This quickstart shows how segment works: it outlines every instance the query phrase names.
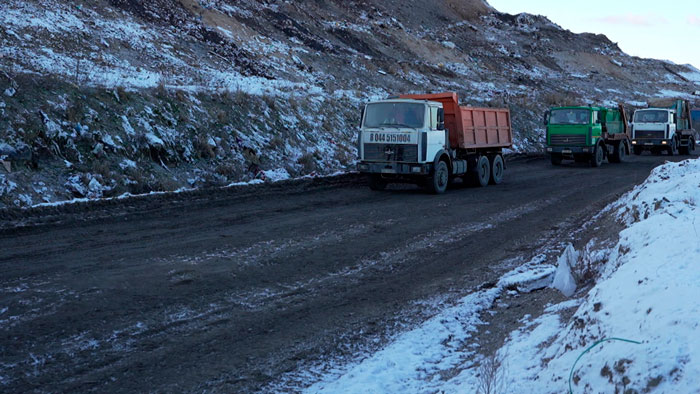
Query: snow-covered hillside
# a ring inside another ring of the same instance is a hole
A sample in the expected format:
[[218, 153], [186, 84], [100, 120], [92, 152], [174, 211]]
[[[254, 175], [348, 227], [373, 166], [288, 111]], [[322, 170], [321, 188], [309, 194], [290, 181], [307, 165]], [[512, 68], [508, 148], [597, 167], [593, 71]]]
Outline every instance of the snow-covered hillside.
[[[558, 261], [560, 272], [576, 271], [582, 262], [595, 262], [600, 275], [593, 287], [574, 292], [569, 300], [548, 306], [539, 317], [526, 316], [494, 357], [484, 358], [472, 337], [478, 329], [485, 329], [480, 316], [505, 292], [526, 292], [552, 284], [558, 267], [538, 258], [503, 277], [495, 287], [471, 294], [455, 306], [440, 313], [421, 326], [400, 336], [382, 350], [351, 365], [331, 364], [296, 378], [299, 382], [316, 381], [305, 391], [317, 393], [472, 392], [491, 393], [562, 393], [571, 390], [575, 393], [630, 392], [692, 393], [700, 387], [700, 345], [696, 339], [698, 330], [700, 264], [700, 159], [666, 164], [656, 168], [644, 183], [625, 195], [602, 214], [618, 216], [628, 227], [620, 233], [619, 242], [611, 249], [575, 251], [569, 247]], [[563, 317], [562, 311], [576, 311]]]
[[25, 206], [80, 197], [110, 197], [122, 194], [217, 186], [264, 177], [264, 171], [295, 176], [330, 173], [351, 168], [356, 157], [355, 136], [360, 104], [370, 99], [403, 92], [457, 91], [465, 103], [511, 107], [518, 151], [539, 150], [542, 140], [541, 111], [549, 105], [564, 103], [643, 104], [650, 96], [687, 95], [699, 89], [695, 68], [630, 57], [602, 35], [576, 35], [539, 16], [500, 14], [481, 0], [432, 2], [430, 7], [417, 0], [404, 1], [398, 8], [381, 1], [283, 1], [181, 0], [125, 1], [6, 0], [0, 6], [0, 156], [11, 163], [11, 172], [2, 170], [0, 206]]

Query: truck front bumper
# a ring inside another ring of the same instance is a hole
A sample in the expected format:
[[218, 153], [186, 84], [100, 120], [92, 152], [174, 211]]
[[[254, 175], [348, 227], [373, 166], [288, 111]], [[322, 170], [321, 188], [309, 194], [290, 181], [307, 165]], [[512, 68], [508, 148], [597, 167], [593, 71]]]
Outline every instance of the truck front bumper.
[[381, 174], [389, 176], [396, 175], [429, 175], [432, 169], [432, 163], [426, 163], [422, 164], [418, 163], [386, 163], [364, 162], [360, 162], [357, 166], [358, 172], [370, 174]]
[[583, 154], [590, 154], [594, 152], [595, 147], [591, 146], [592, 147], [566, 147], [557, 146], [553, 147], [548, 147], [544, 150], [547, 155], [556, 154], [566, 155]]
[[666, 146], [670, 147], [673, 141], [669, 139], [632, 139], [632, 146], [637, 147], [666, 147]]

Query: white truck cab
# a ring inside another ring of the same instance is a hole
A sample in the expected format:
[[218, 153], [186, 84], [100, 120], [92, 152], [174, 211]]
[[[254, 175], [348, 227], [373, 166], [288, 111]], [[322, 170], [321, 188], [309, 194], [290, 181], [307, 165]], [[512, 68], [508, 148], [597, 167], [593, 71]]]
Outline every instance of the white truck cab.
[[363, 112], [358, 149], [360, 161], [358, 168], [361, 172], [385, 174], [424, 175], [429, 174], [437, 153], [445, 150], [448, 143], [442, 120], [443, 107], [442, 103], [423, 100], [403, 99], [389, 99], [367, 103]]
[[674, 139], [676, 130], [675, 111], [673, 110], [657, 108], [652, 108], [648, 109], [642, 109], [635, 111], [632, 124], [632, 133], [633, 145], [657, 146], [670, 144], [671, 140]]

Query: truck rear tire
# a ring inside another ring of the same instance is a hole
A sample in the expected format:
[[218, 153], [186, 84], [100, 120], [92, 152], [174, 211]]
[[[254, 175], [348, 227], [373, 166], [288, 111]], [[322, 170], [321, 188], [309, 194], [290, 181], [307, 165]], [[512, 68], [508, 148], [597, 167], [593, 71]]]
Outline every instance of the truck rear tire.
[[485, 156], [481, 156], [478, 160], [476, 169], [474, 174], [476, 178], [475, 179], [475, 185], [477, 186], [484, 187], [488, 185], [490, 181], [491, 170], [490, 165], [489, 159]]
[[624, 142], [622, 141], [618, 141], [620, 142], [614, 144], [614, 151], [612, 156], [611, 157], [611, 162], [616, 163], [621, 163], [624, 161], [626, 154], [626, 147]]
[[447, 165], [444, 161], [440, 161], [436, 167], [433, 173], [426, 181], [426, 187], [428, 191], [434, 194], [442, 194], [446, 191], [449, 181], [449, 169]]
[[558, 154], [554, 153], [552, 154], [551, 155], [551, 161], [552, 165], [558, 166], [561, 165], [563, 159], [561, 154]]
[[680, 154], [683, 155], [690, 155], [694, 153], [694, 141], [691, 137], [688, 141], [688, 145], [686, 146], [681, 146], [679, 149]]
[[372, 190], [377, 191], [381, 191], [385, 189], [388, 184], [389, 183], [378, 174], [370, 174], [368, 177], [369, 188]]
[[595, 168], [601, 166], [603, 162], [604, 158], [604, 149], [602, 144], [598, 144], [591, 158], [590, 159], [590, 165]]
[[504, 175], [505, 167], [504, 161], [502, 155], [496, 155], [491, 161], [490, 165], [491, 169], [490, 184], [495, 185], [502, 183]]

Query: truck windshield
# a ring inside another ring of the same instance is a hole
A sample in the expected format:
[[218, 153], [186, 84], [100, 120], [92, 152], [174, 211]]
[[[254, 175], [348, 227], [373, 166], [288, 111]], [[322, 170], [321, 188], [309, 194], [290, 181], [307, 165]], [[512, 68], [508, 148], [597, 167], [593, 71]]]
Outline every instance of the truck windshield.
[[634, 119], [634, 123], [668, 123], [668, 111], [662, 110], [641, 110], [635, 112]]
[[424, 126], [425, 104], [392, 102], [378, 103], [367, 105], [365, 116], [364, 127], [370, 128], [393, 127], [421, 128]]
[[550, 124], [567, 125], [586, 125], [590, 123], [591, 115], [591, 111], [587, 109], [556, 109], [551, 111]]

